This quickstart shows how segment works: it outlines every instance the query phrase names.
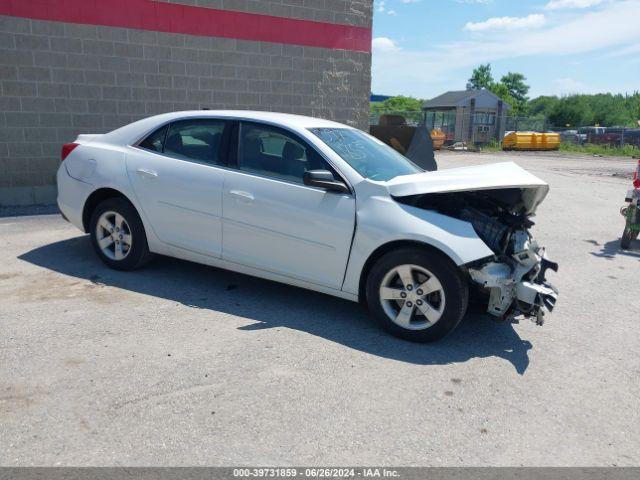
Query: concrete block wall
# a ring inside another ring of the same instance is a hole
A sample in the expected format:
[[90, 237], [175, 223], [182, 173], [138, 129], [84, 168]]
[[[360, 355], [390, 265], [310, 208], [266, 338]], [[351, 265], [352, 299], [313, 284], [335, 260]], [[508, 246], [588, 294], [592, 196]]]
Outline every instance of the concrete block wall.
[[[55, 203], [55, 173], [59, 165], [61, 144], [74, 140], [79, 133], [103, 133], [144, 117], [164, 112], [203, 108], [281, 111], [328, 118], [367, 129], [370, 86], [370, 53], [226, 38], [165, 33], [153, 31], [37, 20], [0, 15], [0, 206]], [[182, 0], [176, 3], [370, 27], [373, 2], [362, 0]]]

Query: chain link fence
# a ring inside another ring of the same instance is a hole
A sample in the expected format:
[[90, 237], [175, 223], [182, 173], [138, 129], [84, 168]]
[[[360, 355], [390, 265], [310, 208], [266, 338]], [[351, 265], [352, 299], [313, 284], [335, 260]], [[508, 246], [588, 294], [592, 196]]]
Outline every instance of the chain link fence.
[[500, 143], [506, 134], [513, 131], [528, 132], [555, 132], [560, 134], [562, 142], [579, 146], [594, 145], [612, 148], [640, 148], [640, 128], [620, 127], [557, 127], [552, 125], [547, 118], [539, 116], [529, 117], [504, 115], [500, 116], [494, 111], [477, 110], [472, 114], [467, 110], [459, 111], [452, 110], [435, 112], [427, 111], [373, 111], [370, 116], [370, 125], [379, 125], [382, 116], [393, 116], [391, 120], [387, 117], [386, 121], [393, 121], [396, 125], [399, 117], [403, 117], [406, 124], [410, 126], [419, 126], [426, 125], [429, 130], [436, 130], [442, 132], [445, 136], [445, 144], [450, 145], [456, 143], [472, 144], [479, 145], [495, 143]]
[[564, 127], [559, 128], [552, 128], [553, 131], [560, 133], [563, 142], [578, 145], [600, 145], [615, 148], [625, 148], [630, 146], [640, 148], [640, 128], [618, 127], [582, 127], [578, 128]]

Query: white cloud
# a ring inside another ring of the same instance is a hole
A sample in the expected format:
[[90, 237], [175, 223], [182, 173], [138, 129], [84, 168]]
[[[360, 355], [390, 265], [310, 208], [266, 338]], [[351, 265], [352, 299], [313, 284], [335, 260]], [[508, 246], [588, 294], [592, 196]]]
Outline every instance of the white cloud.
[[602, 4], [612, 0], [551, 0], [544, 8], [548, 10], [573, 9], [583, 9], [588, 8]]
[[381, 53], [396, 52], [400, 50], [400, 49], [392, 39], [385, 37], [377, 37], [373, 39], [372, 43], [373, 53]]
[[540, 55], [546, 58], [567, 55], [575, 55], [609, 49], [620, 49], [640, 43], [640, 29], [637, 25], [640, 14], [640, 0], [625, 0], [609, 3], [597, 11], [582, 12], [559, 24], [551, 23], [537, 30], [520, 30], [517, 35], [503, 30], [488, 30], [480, 39], [442, 44], [431, 43], [426, 49], [416, 45], [411, 50], [401, 49], [391, 40], [374, 40], [373, 71], [373, 91], [380, 93], [414, 95], [426, 99], [447, 90], [464, 88], [466, 76], [470, 75], [471, 69], [479, 64], [515, 58]]
[[393, 16], [397, 16], [397, 12], [394, 10], [389, 10], [388, 9], [387, 14]]
[[468, 22], [463, 29], [474, 32], [492, 30], [506, 30], [529, 29], [542, 27], [546, 22], [546, 17], [542, 14], [532, 14], [525, 17], [494, 17], [482, 22]]
[[584, 83], [571, 78], [558, 78], [553, 81], [554, 89], [556, 92], [562, 95], [567, 95], [581, 93], [588, 93], [592, 90]]
[[[633, 55], [640, 53], [640, 43], [634, 44], [618, 49], [614, 51], [609, 54], [610, 57], [630, 57]], [[626, 59], [629, 60], [630, 58]]]

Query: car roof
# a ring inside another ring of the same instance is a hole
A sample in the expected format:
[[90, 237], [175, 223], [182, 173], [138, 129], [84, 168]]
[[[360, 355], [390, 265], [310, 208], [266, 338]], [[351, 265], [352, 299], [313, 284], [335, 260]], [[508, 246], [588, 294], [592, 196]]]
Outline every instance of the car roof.
[[292, 114], [275, 112], [231, 110], [202, 110], [198, 111], [178, 112], [176, 114], [191, 116], [206, 116], [210, 115], [213, 117], [227, 117], [231, 118], [271, 122], [294, 128], [344, 128], [349, 126], [340, 123], [314, 117]]
[[295, 130], [314, 128], [354, 128], [343, 124], [318, 118], [284, 113], [270, 112], [235, 110], [191, 110], [166, 113], [149, 117], [127, 125], [104, 135], [101, 140], [108, 143], [125, 144], [138, 139], [161, 125], [178, 119], [199, 118], [224, 118], [240, 120], [252, 120], [275, 124]]
[[211, 117], [220, 118], [220, 117], [261, 121], [277, 123], [285, 126], [303, 128], [343, 128], [348, 126], [346, 125], [331, 121], [313, 117], [284, 113], [260, 111], [228, 110], [193, 110], [189, 111], [182, 111], [169, 113], [156, 116], [157, 117], [165, 117], [163, 120], [194, 117], [202, 118]]

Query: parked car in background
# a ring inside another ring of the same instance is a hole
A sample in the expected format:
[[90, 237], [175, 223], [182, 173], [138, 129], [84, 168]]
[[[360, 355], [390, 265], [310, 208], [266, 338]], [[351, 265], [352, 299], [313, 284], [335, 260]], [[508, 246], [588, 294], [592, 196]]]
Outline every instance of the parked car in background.
[[62, 163], [58, 171], [59, 207], [65, 218], [90, 236], [97, 255], [106, 265], [119, 270], [135, 270], [157, 253], [253, 275], [365, 303], [383, 327], [399, 337], [415, 341], [434, 341], [451, 332], [465, 315], [470, 287], [484, 293], [489, 314], [504, 319], [520, 313], [542, 323], [545, 313], [553, 309], [558, 292], [544, 279], [547, 268], [558, 268], [545, 258], [545, 252], [530, 235], [531, 217], [548, 192], [548, 184], [512, 163], [425, 172], [382, 142], [354, 128], [325, 120], [284, 114], [240, 111], [194, 111], [165, 114], [141, 120], [106, 134], [82, 135], [62, 148]]
[[604, 135], [605, 131], [605, 127], [597, 127], [582, 127], [578, 129], [577, 139], [580, 144], [591, 143], [592, 137], [600, 135]]
[[566, 143], [583, 143], [581, 138], [579, 135], [577, 130], [573, 130], [569, 129], [570, 130], [562, 130], [556, 133], [560, 133], [561, 142]]

